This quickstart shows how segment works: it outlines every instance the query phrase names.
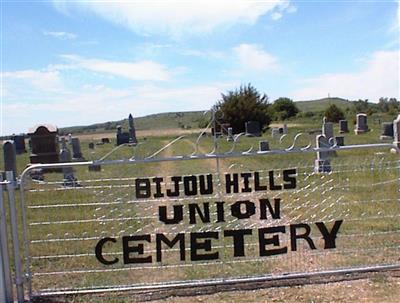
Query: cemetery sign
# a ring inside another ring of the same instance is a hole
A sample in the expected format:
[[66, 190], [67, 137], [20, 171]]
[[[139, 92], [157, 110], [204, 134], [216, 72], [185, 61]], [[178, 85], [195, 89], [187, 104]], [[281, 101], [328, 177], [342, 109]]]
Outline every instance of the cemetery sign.
[[[298, 241], [305, 241], [311, 250], [318, 249], [311, 236], [321, 237], [323, 241], [323, 249], [334, 249], [336, 245], [336, 238], [344, 220], [336, 220], [331, 228], [324, 222], [304, 222], [285, 225], [276, 225], [259, 228], [255, 230], [247, 228], [237, 229], [220, 229], [218, 223], [223, 224], [228, 216], [239, 220], [274, 220], [281, 219], [285, 215], [282, 211], [282, 205], [286, 202], [277, 197], [270, 199], [266, 197], [255, 200], [242, 200], [241, 193], [289, 190], [296, 189], [296, 169], [285, 169], [279, 172], [272, 170], [268, 172], [268, 182], [263, 183], [258, 172], [224, 173], [225, 183], [224, 194], [233, 194], [237, 196], [237, 201], [228, 204], [223, 201], [215, 201], [216, 212], [212, 216], [209, 202], [167, 205], [158, 205], [158, 221], [169, 226], [174, 226], [184, 221], [189, 224], [210, 224], [211, 229], [206, 231], [185, 233], [179, 232], [171, 236], [170, 232], [166, 233], [123, 235], [120, 240], [114, 237], [105, 237], [100, 239], [95, 248], [95, 254], [98, 261], [105, 265], [111, 265], [120, 262], [124, 264], [133, 264], [162, 262], [162, 243], [170, 248], [179, 247], [180, 261], [186, 261], [185, 248], [190, 246], [190, 261], [218, 260], [220, 256], [219, 252], [213, 249], [212, 241], [224, 238], [231, 238], [233, 242], [233, 258], [246, 256], [245, 245], [247, 236], [256, 234], [258, 238], [258, 257], [265, 257], [282, 254], [297, 250]], [[172, 176], [169, 181], [159, 177], [135, 179], [135, 191], [136, 199], [142, 199], [172, 197], [177, 198], [182, 196], [186, 199], [214, 194], [213, 174], [203, 175]], [[123, 254], [123, 258], [103, 256], [103, 248], [105, 244], [121, 246]], [[154, 244], [155, 256], [145, 251], [143, 241]], [[282, 234], [288, 234], [289, 242], [286, 246], [281, 239]], [[282, 180], [276, 181], [278, 175], [282, 176]], [[172, 215], [168, 215], [168, 209], [172, 210]], [[168, 189], [166, 184], [171, 184]]]

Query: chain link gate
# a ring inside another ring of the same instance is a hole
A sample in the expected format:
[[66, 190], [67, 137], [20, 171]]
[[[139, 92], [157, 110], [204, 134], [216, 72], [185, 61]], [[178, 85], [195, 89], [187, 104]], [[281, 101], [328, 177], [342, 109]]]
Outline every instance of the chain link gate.
[[[102, 292], [168, 289], [296, 277], [326, 273], [355, 272], [360, 270], [400, 268], [400, 234], [399, 163], [398, 156], [387, 152], [395, 146], [391, 143], [326, 147], [295, 147], [297, 135], [291, 148], [256, 151], [246, 148], [251, 139], [231, 149], [204, 152], [198, 141], [194, 145], [182, 136], [166, 145], [150, 156], [84, 162], [34, 165], [21, 174], [18, 215], [20, 219], [23, 259], [20, 275], [25, 277], [25, 289], [31, 298], [56, 295], [97, 293]], [[316, 169], [315, 152], [328, 152], [331, 159], [331, 171], [322, 172]], [[73, 168], [77, 181], [71, 184], [63, 180], [62, 172], [65, 168]], [[39, 170], [54, 171], [46, 174], [46, 181], [35, 180], [35, 174]], [[186, 155], [177, 155], [170, 149], [174, 146]], [[385, 148], [384, 152], [370, 152], [374, 148]]]

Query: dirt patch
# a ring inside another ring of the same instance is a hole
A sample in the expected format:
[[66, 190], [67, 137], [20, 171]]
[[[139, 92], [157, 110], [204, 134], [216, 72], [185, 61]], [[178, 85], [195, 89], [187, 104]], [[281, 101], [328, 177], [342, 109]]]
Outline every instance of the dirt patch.
[[[338, 282], [314, 285], [309, 285], [289, 287], [277, 287], [259, 290], [228, 292], [211, 295], [190, 297], [190, 302], [216, 302], [223, 303], [227, 302], [248, 303], [252, 302], [256, 303], [267, 302], [291, 302], [295, 303], [306, 302], [377, 302], [397, 302], [400, 297], [400, 278], [392, 277], [379, 276], [374, 278], [352, 281]], [[155, 303], [168, 302], [181, 303], [188, 302], [188, 297], [176, 298], [177, 297], [163, 300], [151, 301]]]
[[354, 274], [309, 277], [305, 279], [298, 278], [266, 282], [259, 282], [235, 285], [217, 286], [209, 286], [205, 288], [198, 287], [181, 291], [177, 298], [177, 290], [170, 292], [160, 292], [156, 291], [141, 293], [119, 293], [98, 295], [68, 296], [62, 296], [42, 298], [37, 298], [32, 302], [72, 302], [76, 303], [85, 302], [101, 303], [110, 302], [140, 302], [149, 301], [155, 303], [165, 303], [208, 302], [225, 303], [229, 302], [246, 303], [281, 302], [291, 302], [295, 303], [308, 302], [380, 302], [397, 302], [400, 297], [400, 271], [388, 271], [386, 272], [369, 272]]
[[[299, 127], [304, 126], [304, 124], [298, 123], [286, 123], [288, 127]], [[276, 127], [282, 127], [283, 125], [283, 123], [272, 123], [268, 126], [271, 128]]]
[[[198, 129], [189, 129], [185, 130], [178, 128], [174, 129], [170, 129], [150, 130], [140, 130], [136, 131], [136, 135], [139, 137], [164, 136], [182, 135], [187, 134], [198, 133], [202, 130]], [[93, 133], [77, 134], [76, 136], [81, 139], [79, 140], [86, 141], [100, 141], [102, 137], [103, 138], [110, 138], [115, 139], [117, 133], [113, 132], [104, 132], [102, 133]]]

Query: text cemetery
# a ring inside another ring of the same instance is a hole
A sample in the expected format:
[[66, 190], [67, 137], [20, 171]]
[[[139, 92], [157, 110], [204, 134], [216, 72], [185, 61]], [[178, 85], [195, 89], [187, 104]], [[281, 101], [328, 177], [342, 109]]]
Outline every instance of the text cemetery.
[[[180, 204], [173, 200], [168, 203], [173, 205], [158, 205], [158, 216], [159, 222], [167, 227], [182, 224], [197, 225], [195, 224], [210, 225], [206, 231], [187, 232], [124, 235], [120, 238], [112, 237], [106, 237], [99, 240], [95, 248], [95, 253], [98, 261], [106, 265], [121, 263], [128, 264], [162, 262], [162, 253], [166, 247], [179, 251], [179, 261], [186, 261], [186, 248], [190, 248], [190, 261], [219, 260], [223, 254], [215, 246], [214, 242], [227, 239], [232, 241], [231, 253], [236, 257], [246, 257], [246, 239], [253, 236], [258, 238], [257, 253], [259, 257], [265, 257], [282, 254], [298, 250], [299, 243], [306, 244], [309, 249], [336, 249], [336, 239], [343, 220], [337, 220], [333, 222], [295, 223], [291, 224], [288, 219], [285, 224], [280, 224], [285, 215], [282, 211], [285, 200], [275, 196], [273, 198], [263, 197], [252, 201], [241, 198], [233, 202], [217, 201], [211, 202]], [[214, 182], [212, 174], [196, 176], [174, 176], [167, 179], [162, 177], [146, 178], [136, 178], [135, 183], [135, 191], [136, 199], [160, 199], [166, 197], [189, 197], [210, 195], [214, 193]], [[297, 184], [296, 180], [297, 172], [295, 168], [279, 171], [269, 171], [266, 180], [262, 179], [259, 172], [229, 173], [224, 175], [225, 194], [233, 195], [243, 193], [284, 190], [296, 189]], [[269, 221], [267, 226], [259, 228], [223, 229], [226, 216], [238, 220]], [[123, 255], [123, 261], [111, 254], [103, 252], [105, 247], [122, 247]], [[273, 220], [282, 220], [277, 224], [269, 224]], [[148, 245], [153, 245], [154, 249], [147, 250]], [[209, 211], [211, 207], [215, 209], [214, 213]], [[316, 238], [320, 238], [321, 242], [316, 243]]]

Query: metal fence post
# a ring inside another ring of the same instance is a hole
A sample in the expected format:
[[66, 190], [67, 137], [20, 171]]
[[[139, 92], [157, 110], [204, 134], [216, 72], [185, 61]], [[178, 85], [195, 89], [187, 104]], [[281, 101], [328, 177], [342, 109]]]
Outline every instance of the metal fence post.
[[5, 185], [2, 174], [0, 174], [0, 302], [13, 303], [13, 294], [11, 274], [10, 267], [8, 249], [7, 229], [6, 222], [6, 215], [3, 198], [3, 186]]
[[7, 183], [7, 189], [10, 207], [10, 216], [12, 236], [13, 247], [15, 268], [15, 281], [17, 293], [17, 299], [18, 303], [23, 303], [24, 301], [23, 276], [21, 263], [20, 246], [18, 232], [17, 216], [15, 194], [15, 183], [13, 180], [14, 176], [12, 171], [8, 171], [6, 174], [6, 179], [11, 181]]

